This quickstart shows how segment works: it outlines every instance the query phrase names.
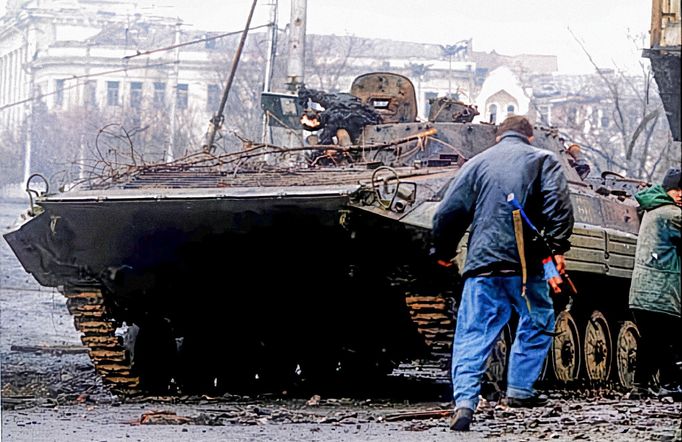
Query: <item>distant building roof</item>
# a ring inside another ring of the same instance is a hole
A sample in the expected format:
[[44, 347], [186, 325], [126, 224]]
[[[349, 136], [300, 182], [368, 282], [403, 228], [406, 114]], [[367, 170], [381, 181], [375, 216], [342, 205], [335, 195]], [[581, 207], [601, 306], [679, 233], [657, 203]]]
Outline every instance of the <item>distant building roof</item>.
[[89, 39], [89, 43], [97, 45], [105, 45], [135, 47], [139, 49], [151, 49], [173, 44], [174, 38], [174, 29], [156, 25], [142, 21], [138, 21], [130, 25], [124, 24], [113, 24], [102, 29], [102, 31]]
[[472, 51], [471, 57], [479, 69], [486, 69], [490, 71], [502, 66], [507, 66], [514, 71], [524, 70], [522, 71], [544, 74], [550, 74], [558, 71], [558, 60], [556, 55], [521, 54], [512, 56], [499, 54], [494, 50], [490, 52], [486, 52]]

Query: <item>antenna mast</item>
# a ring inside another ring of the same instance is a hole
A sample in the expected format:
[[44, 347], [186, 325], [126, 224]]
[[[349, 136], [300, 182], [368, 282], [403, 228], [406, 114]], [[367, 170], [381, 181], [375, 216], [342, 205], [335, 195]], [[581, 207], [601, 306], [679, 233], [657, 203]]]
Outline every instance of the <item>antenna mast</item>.
[[252, 17], [256, 6], [257, 0], [254, 0], [251, 7], [245, 28], [244, 29], [237, 49], [233, 57], [231, 69], [218, 110], [211, 119], [207, 136], [207, 142], [204, 146], [204, 150], [208, 152], [213, 152], [217, 148], [214, 144], [217, 131], [221, 127], [224, 120], [224, 108], [226, 104], [231, 86], [234, 79], [241, 54], [249, 29]]

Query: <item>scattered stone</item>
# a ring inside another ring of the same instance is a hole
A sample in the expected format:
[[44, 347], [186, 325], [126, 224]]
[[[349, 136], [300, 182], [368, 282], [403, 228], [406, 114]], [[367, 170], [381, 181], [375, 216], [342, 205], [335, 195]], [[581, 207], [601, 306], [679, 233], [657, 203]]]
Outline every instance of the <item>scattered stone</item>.
[[319, 406], [321, 398], [320, 395], [315, 394], [306, 402], [306, 406]]
[[547, 418], [548, 417], [557, 417], [561, 416], [562, 412], [563, 411], [561, 406], [559, 405], [555, 405], [555, 406], [547, 410], [542, 413], [541, 417]]
[[433, 425], [428, 425], [427, 423], [419, 421], [408, 424], [404, 429], [408, 431], [425, 431], [429, 430], [432, 426]]
[[144, 425], [146, 424], [161, 425], [181, 425], [191, 423], [192, 419], [185, 416], [179, 416], [173, 411], [151, 411], [143, 413], [139, 420], [134, 423]]

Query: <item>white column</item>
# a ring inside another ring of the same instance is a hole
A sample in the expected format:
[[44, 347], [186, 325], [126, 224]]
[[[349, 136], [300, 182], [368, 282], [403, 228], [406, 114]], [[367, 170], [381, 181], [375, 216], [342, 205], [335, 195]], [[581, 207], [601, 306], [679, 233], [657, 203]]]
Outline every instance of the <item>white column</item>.
[[8, 73], [7, 72], [7, 55], [0, 57], [0, 107], [9, 103], [5, 95], [6, 93], [6, 85]]

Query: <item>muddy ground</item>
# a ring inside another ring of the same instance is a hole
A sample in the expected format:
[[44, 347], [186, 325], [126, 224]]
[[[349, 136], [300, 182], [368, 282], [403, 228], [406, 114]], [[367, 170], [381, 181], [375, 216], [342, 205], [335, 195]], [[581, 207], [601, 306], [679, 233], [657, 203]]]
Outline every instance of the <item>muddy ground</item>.
[[[124, 400], [110, 394], [101, 384], [73, 326], [62, 296], [54, 290], [40, 287], [20, 266], [4, 240], [0, 240], [0, 354], [2, 398], [1, 435], [3, 441], [65, 441], [170, 440], [377, 441], [390, 439], [403, 441], [502, 440], [516, 441], [541, 440], [593, 440], [597, 441], [672, 440], [674, 431], [680, 425], [682, 405], [658, 400], [626, 401], [622, 392], [610, 389], [575, 389], [569, 392], [549, 391], [552, 405], [540, 409], [512, 410], [498, 404], [484, 402], [469, 434], [457, 434], [449, 431], [447, 414], [451, 408], [448, 386], [427, 387], [397, 381], [382, 392], [362, 397], [346, 397], [342, 392], [329, 397], [291, 397], [287, 395], [251, 397], [239, 396]], [[27, 206], [24, 201], [0, 201], [0, 231], [4, 232]]]

